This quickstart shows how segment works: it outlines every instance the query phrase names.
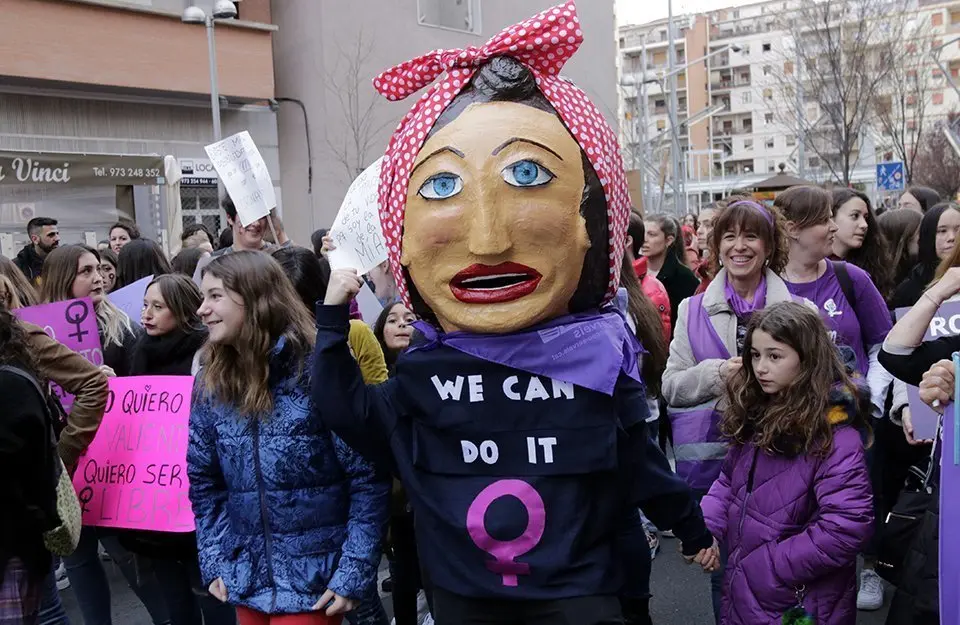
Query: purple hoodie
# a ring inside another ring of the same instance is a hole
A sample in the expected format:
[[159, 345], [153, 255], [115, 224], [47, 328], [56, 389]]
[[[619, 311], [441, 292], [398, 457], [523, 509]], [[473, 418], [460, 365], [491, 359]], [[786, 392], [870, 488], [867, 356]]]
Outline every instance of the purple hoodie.
[[720, 625], [762, 625], [780, 623], [784, 612], [797, 605], [796, 589], [805, 588], [804, 606], [814, 617], [817, 625], [848, 625], [856, 622], [856, 555], [873, 534], [872, 494], [860, 432], [844, 423], [854, 403], [851, 395], [831, 410], [829, 417], [835, 426], [832, 450], [826, 457], [768, 455], [752, 445], [731, 446], [721, 473], [701, 505], [709, 530], [727, 547], [729, 555], [724, 582]]

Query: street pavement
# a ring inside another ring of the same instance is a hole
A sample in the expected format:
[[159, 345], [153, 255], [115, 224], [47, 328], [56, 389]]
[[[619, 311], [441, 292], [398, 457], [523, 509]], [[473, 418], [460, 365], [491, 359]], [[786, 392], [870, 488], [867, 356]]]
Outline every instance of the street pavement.
[[[713, 620], [710, 598], [710, 585], [709, 576], [700, 572], [698, 567], [686, 565], [676, 552], [676, 541], [665, 538], [662, 551], [653, 562], [651, 614], [655, 625], [711, 625]], [[149, 617], [133, 593], [126, 584], [118, 569], [109, 562], [105, 562], [113, 593], [113, 625], [150, 625]], [[72, 589], [66, 589], [61, 595], [73, 625], [83, 625]], [[886, 605], [884, 610], [870, 613], [859, 612], [857, 625], [883, 625], [886, 615]], [[383, 598], [386, 611], [391, 614], [390, 600], [388, 595]], [[888, 588], [887, 606], [892, 595], [892, 590]]]

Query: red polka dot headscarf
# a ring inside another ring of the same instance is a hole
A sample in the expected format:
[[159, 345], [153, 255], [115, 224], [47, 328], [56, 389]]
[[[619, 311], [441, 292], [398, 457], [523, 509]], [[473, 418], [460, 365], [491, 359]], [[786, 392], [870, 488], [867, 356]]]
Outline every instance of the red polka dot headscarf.
[[611, 300], [617, 291], [630, 209], [630, 201], [619, 145], [615, 134], [600, 112], [583, 91], [559, 75], [564, 64], [582, 44], [582, 31], [573, 0], [505, 29], [482, 46], [455, 50], [435, 50], [383, 72], [373, 81], [377, 91], [391, 101], [404, 99], [436, 80], [401, 121], [390, 141], [382, 165], [379, 190], [380, 216], [391, 268], [405, 306], [410, 307], [409, 289], [400, 262], [405, 206], [410, 174], [417, 155], [438, 117], [470, 81], [477, 69], [495, 56], [510, 56], [525, 66], [533, 75], [537, 85], [579, 145], [596, 172], [604, 191], [607, 208], [609, 240], [609, 280], [606, 299]]

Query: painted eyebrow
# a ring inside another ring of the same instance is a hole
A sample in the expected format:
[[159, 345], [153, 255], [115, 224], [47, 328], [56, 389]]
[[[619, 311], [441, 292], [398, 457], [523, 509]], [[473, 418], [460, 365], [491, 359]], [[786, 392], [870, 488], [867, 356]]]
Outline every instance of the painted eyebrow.
[[518, 142], [524, 142], [538, 147], [552, 154], [562, 161], [564, 160], [559, 154], [550, 148], [536, 141], [519, 137], [514, 137], [507, 140], [493, 151], [491, 155], [495, 156], [508, 146]]
[[445, 146], [436, 150], [430, 154], [413, 167], [410, 174], [411, 177], [420, 166], [424, 164], [432, 158], [437, 155], [444, 152], [449, 152], [457, 156], [462, 159], [465, 158], [464, 153], [451, 146]]

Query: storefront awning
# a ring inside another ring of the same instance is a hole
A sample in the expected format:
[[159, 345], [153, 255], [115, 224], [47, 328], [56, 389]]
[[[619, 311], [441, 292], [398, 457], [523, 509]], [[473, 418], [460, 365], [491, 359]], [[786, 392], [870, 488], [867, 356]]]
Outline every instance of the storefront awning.
[[164, 183], [164, 156], [117, 155], [107, 154], [83, 154], [52, 152], [20, 152], [0, 151], [0, 186], [15, 185], [79, 186], [155, 185]]

